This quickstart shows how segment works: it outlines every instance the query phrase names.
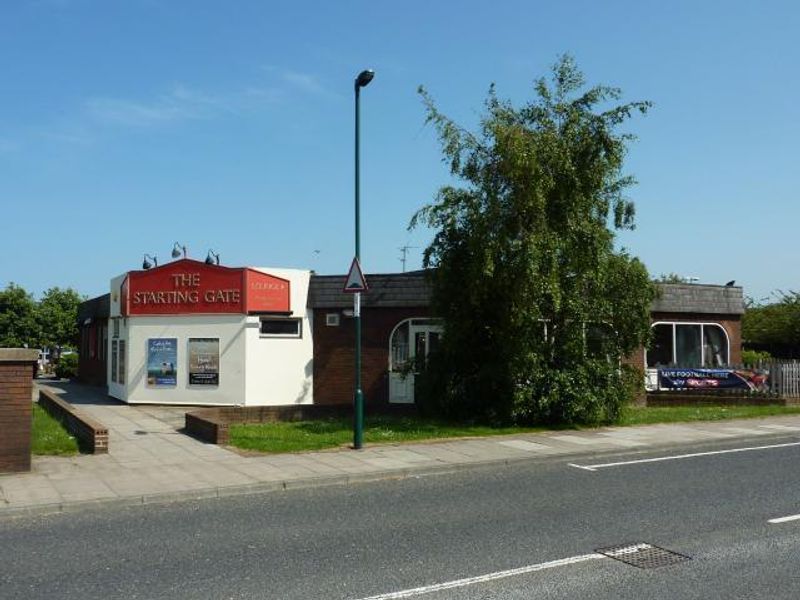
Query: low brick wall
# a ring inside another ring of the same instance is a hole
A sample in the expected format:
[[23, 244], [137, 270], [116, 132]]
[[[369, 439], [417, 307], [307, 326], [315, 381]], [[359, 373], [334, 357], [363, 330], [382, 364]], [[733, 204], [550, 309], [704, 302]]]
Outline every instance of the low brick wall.
[[292, 405], [288, 406], [224, 407], [202, 409], [186, 413], [185, 418], [185, 428], [187, 433], [204, 441], [216, 444], [229, 444], [229, 425], [236, 424], [310, 420], [336, 417], [340, 417], [352, 412], [352, 408], [348, 406]]
[[0, 348], [0, 472], [22, 472], [29, 471], [31, 467], [32, 403], [32, 382], [38, 355], [37, 350]]
[[76, 437], [82, 451], [97, 454], [108, 453], [108, 429], [98, 422], [82, 413], [55, 393], [41, 389], [39, 395], [39, 405], [43, 408], [52, 416], [64, 425], [69, 432]]
[[[223, 407], [201, 409], [185, 413], [185, 432], [209, 444], [229, 444], [229, 427], [233, 424], [248, 424], [313, 420], [348, 417], [353, 414], [353, 405], [291, 405], [281, 406]], [[368, 410], [367, 413], [394, 414], [417, 414], [414, 405], [401, 405], [394, 407], [379, 407], [374, 410]]]
[[651, 392], [646, 394], [646, 406], [651, 407], [686, 406], [704, 406], [711, 405], [734, 406], [748, 405], [753, 406], [782, 405], [789, 405], [795, 403], [786, 399], [775, 396], [726, 393], [711, 394], [705, 393], [659, 392]]

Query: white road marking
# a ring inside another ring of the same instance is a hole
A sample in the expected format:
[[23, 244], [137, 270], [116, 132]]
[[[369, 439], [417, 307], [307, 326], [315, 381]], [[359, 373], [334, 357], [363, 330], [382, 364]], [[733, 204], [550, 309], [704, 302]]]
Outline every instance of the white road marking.
[[776, 518], [768, 520], [768, 523], [773, 524], [778, 524], [798, 520], [800, 520], [800, 514], [796, 514], [798, 515], [793, 515], [784, 517]]
[[606, 558], [603, 554], [591, 553], [527, 566], [493, 573], [436, 584], [367, 597], [359, 600], [392, 600], [412, 597], [439, 591], [472, 585], [525, 574], [548, 569], [570, 565], [595, 559]]
[[730, 449], [686, 454], [618, 462], [590, 465], [581, 465], [573, 463], [567, 463], [572, 467], [589, 471], [595, 471], [599, 469], [621, 466], [637, 464], [659, 462], [699, 457], [734, 453], [790, 447], [795, 446], [800, 446], [800, 442], [795, 442], [791, 443], [786, 443], [761, 446]]

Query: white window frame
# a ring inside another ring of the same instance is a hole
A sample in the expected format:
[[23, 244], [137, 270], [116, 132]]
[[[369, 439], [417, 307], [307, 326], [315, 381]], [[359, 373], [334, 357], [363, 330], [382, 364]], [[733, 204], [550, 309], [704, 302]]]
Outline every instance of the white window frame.
[[[672, 364], [677, 364], [676, 358], [677, 344], [676, 325], [700, 325], [700, 344], [701, 368], [705, 368], [706, 361], [705, 352], [705, 333], [704, 328], [708, 326], [716, 327], [722, 330], [725, 336], [726, 342], [726, 365], [730, 364], [731, 347], [730, 338], [727, 330], [722, 324], [715, 322], [675, 321], [656, 321], [651, 324], [650, 328], [651, 330], [658, 325], [670, 325], [672, 328]], [[646, 347], [644, 353], [644, 364], [646, 369], [656, 367], [650, 367], [648, 361], [648, 352]]]
[[[296, 339], [302, 339], [303, 335], [303, 327], [302, 318], [265, 317], [259, 317], [259, 336], [262, 338]], [[297, 323], [297, 333], [286, 334], [270, 333], [262, 333], [262, 324], [266, 321], [270, 321], [293, 322]]]
[[[388, 351], [388, 371], [391, 373], [398, 373], [403, 372], [403, 368], [396, 371], [393, 368], [392, 343], [393, 338], [397, 330], [403, 325], [408, 323], [410, 327], [414, 326], [415, 322], [427, 322], [431, 327], [430, 331], [437, 332], [442, 334], [443, 330], [443, 320], [430, 317], [411, 317], [399, 321], [393, 328], [389, 336]], [[409, 348], [411, 344], [411, 340], [409, 338]]]

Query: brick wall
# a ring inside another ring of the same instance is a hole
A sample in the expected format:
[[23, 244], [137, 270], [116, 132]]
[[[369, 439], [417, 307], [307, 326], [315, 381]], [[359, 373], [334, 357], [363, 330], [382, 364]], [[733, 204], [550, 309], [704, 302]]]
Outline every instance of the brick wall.
[[[355, 370], [354, 362], [355, 348], [355, 326], [354, 319], [342, 316], [341, 309], [314, 309], [314, 404], [328, 405], [353, 403]], [[395, 326], [403, 320], [408, 318], [429, 316], [429, 309], [425, 307], [412, 308], [362, 308], [362, 388], [368, 405], [388, 405], [389, 383], [388, 372], [390, 335]], [[340, 313], [340, 326], [326, 326], [327, 313]]]
[[37, 350], [17, 349], [0, 349], [0, 472], [16, 472], [29, 471], [31, 466], [32, 387], [33, 371], [38, 355]]
[[109, 437], [107, 428], [62, 399], [56, 394], [42, 388], [39, 392], [39, 405], [64, 426], [71, 434], [77, 438], [79, 446], [82, 451], [97, 454], [103, 454], [108, 453], [109, 447], [108, 441]]

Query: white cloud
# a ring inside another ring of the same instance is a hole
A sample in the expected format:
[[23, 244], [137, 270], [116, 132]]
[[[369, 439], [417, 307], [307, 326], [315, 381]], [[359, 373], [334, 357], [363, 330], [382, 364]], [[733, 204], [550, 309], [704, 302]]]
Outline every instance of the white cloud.
[[90, 118], [101, 123], [134, 126], [145, 126], [192, 119], [207, 118], [223, 108], [217, 99], [189, 89], [181, 85], [177, 85], [170, 92], [150, 101], [145, 101], [108, 97], [97, 97], [89, 99], [86, 103], [86, 111]]

